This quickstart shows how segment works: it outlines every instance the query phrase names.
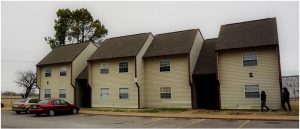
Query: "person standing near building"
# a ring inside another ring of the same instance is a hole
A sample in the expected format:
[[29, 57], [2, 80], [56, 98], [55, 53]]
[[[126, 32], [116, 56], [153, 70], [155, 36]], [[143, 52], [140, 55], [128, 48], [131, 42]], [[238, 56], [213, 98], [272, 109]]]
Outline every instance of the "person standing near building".
[[265, 92], [266, 91], [261, 91], [261, 110], [262, 112], [264, 110], [264, 106], [267, 110], [267, 111], [271, 111], [270, 110], [268, 106], [266, 106], [266, 96], [267, 96]]
[[290, 94], [287, 88], [285, 87], [283, 88], [283, 92], [282, 99], [283, 97], [282, 108], [286, 111], [287, 110], [285, 106], [285, 103], [287, 103], [289, 110], [290, 111], [291, 111], [290, 100]]

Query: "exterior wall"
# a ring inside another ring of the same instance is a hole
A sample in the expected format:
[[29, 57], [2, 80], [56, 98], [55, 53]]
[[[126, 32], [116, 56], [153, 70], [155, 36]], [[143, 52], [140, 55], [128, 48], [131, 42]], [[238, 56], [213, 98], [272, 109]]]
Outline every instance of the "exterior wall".
[[[59, 98], [59, 89], [66, 89], [66, 98], [63, 100], [65, 100], [72, 104], [74, 103], [74, 89], [71, 84], [71, 64], [62, 64], [58, 65], [54, 65], [44, 66], [38, 68], [39, 74], [38, 78], [40, 78], [40, 85], [39, 83], [40, 91], [40, 98], [43, 99], [44, 99], [45, 93], [45, 89], [51, 89], [51, 98]], [[66, 76], [60, 76], [60, 67], [62, 66], [66, 66], [67, 68], [67, 72]], [[45, 77], [45, 72], [44, 74], [45, 69], [43, 68], [47, 67], [51, 68], [51, 77]], [[48, 85], [47, 83], [48, 80]]]
[[[191, 100], [191, 89], [189, 85], [188, 60], [186, 55], [182, 55], [180, 56], [171, 56], [159, 57], [147, 58], [143, 61], [145, 61], [146, 85], [146, 107], [165, 108], [190, 108], [192, 107]], [[160, 96], [160, 88], [162, 87], [171, 87], [171, 99], [161, 99]], [[160, 60], [166, 60], [164, 59], [170, 60], [171, 70], [168, 72], [160, 72]]]
[[293, 98], [299, 98], [299, 75], [295, 76], [284, 76], [282, 77], [282, 81], [283, 87], [286, 87], [290, 93], [290, 97]]
[[[267, 100], [266, 104], [272, 109], [280, 109], [280, 85], [278, 77], [279, 77], [278, 62], [276, 52], [276, 48], [268, 48], [260, 48], [243, 50], [241, 49], [237, 50], [223, 51], [219, 52], [218, 57], [218, 65], [220, 86], [221, 100], [221, 109], [260, 109], [260, 98], [245, 98], [244, 87], [245, 84], [259, 84], [260, 93], [263, 89], [267, 95]], [[256, 52], [258, 61], [256, 66], [243, 66], [242, 53], [246, 52]], [[250, 71], [253, 73], [253, 77], [251, 79], [249, 76]]]
[[[112, 107], [133, 108], [137, 108], [138, 106], [138, 99], [137, 88], [134, 82], [135, 72], [134, 74], [135, 70], [134, 58], [132, 57], [130, 58], [125, 58], [113, 59], [94, 61], [89, 63], [89, 64], [91, 71], [89, 71], [91, 74], [89, 80], [92, 89], [92, 107]], [[119, 61], [128, 61], [128, 72], [126, 73], [119, 73]], [[128, 91], [129, 96], [128, 99], [119, 99], [119, 88], [128, 88], [129, 93]], [[109, 73], [107, 74], [100, 74], [100, 63], [108, 63], [109, 65]], [[109, 95], [108, 97], [104, 99], [100, 97], [100, 89], [103, 88], [109, 88]]]
[[72, 63], [72, 84], [75, 88], [75, 82], [77, 77], [87, 65], [87, 59], [95, 52], [97, 48], [93, 43], [89, 43], [89, 44], [76, 58]]
[[203, 38], [201, 35], [201, 34], [198, 30], [198, 32], [195, 39], [194, 43], [189, 56], [190, 56], [190, 77], [192, 80], [192, 74], [196, 65], [198, 57], [200, 53], [200, 51], [202, 47], [204, 39]]
[[137, 77], [138, 83], [140, 87], [140, 106], [141, 108], [145, 107], [145, 78], [144, 63], [143, 56], [147, 50], [151, 43], [153, 39], [153, 37], [151, 34], [141, 49], [139, 53], [136, 57], [137, 69]]

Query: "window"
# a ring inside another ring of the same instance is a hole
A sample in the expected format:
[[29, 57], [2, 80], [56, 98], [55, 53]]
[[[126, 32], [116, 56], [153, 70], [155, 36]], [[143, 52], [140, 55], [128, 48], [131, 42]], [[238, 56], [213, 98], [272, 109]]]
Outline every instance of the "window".
[[69, 103], [64, 100], [60, 100], [60, 104], [63, 105], [69, 105]]
[[54, 102], [53, 100], [53, 105], [61, 105], [59, 100], [55, 100]]
[[260, 98], [259, 87], [259, 85], [245, 85], [245, 98]]
[[128, 99], [128, 88], [120, 88], [119, 91], [119, 99]]
[[243, 56], [243, 66], [257, 66], [257, 57], [255, 52], [250, 52], [252, 53], [244, 53]]
[[100, 91], [100, 97], [103, 98], [107, 98], [109, 95], [109, 88], [101, 88]]
[[160, 63], [160, 72], [169, 71], [170, 71], [170, 61], [168, 60], [161, 60]]
[[164, 87], [160, 88], [160, 98], [163, 99], [170, 99], [171, 97], [171, 88], [169, 87]]
[[51, 98], [51, 89], [45, 89], [45, 94], [44, 98]]
[[67, 67], [66, 66], [62, 66], [61, 68], [60, 66], [60, 76], [66, 76], [67, 71]]
[[59, 92], [59, 98], [66, 98], [66, 89], [60, 89]]
[[124, 62], [119, 62], [119, 73], [129, 72], [128, 71], [128, 62], [122, 61]]
[[45, 77], [51, 77], [51, 69], [49, 68], [45, 68]]
[[37, 99], [32, 99], [28, 101], [30, 102], [28, 103], [37, 103], [41, 100]]
[[109, 73], [109, 68], [108, 63], [101, 63], [100, 66], [100, 74], [105, 74]]

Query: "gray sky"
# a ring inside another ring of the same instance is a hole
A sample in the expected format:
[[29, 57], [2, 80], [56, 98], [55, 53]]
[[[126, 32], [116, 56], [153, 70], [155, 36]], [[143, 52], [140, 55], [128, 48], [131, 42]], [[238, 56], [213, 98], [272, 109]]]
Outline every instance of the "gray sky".
[[72, 10], [79, 8], [87, 8], [95, 19], [99, 19], [105, 25], [109, 32], [106, 38], [131, 34], [146, 32], [151, 32], [154, 34], [169, 32], [195, 28], [200, 28], [205, 39], [213, 38], [217, 38], [219, 31], [221, 25], [230, 23], [274, 17], [278, 18], [277, 19], [280, 48], [282, 75], [293, 75], [298, 74], [299, 58], [299, 9], [298, 2], [204, 2], [112, 2], [61, 2], [56, 1], [52, 2], [2, 2], [1, 9], [1, 65], [1, 85], [2, 91], [10, 90], [21, 93], [22, 89], [18, 88], [14, 82], [16, 78], [16, 72], [31, 69], [35, 71], [35, 65], [45, 56], [51, 51], [50, 47], [44, 40], [44, 36], [52, 36], [54, 33], [54, 20], [56, 17], [56, 11], [61, 8], [68, 8]]

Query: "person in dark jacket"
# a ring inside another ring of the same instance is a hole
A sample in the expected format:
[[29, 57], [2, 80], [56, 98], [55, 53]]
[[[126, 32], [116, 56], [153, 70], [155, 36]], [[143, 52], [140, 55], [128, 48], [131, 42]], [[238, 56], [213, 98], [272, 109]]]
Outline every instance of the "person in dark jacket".
[[268, 112], [270, 110], [268, 106], [266, 106], [266, 96], [267, 96], [265, 92], [266, 91], [261, 91], [261, 110], [262, 112], [264, 110], [264, 106], [267, 110]]
[[285, 86], [283, 89], [282, 99], [283, 99], [282, 103], [282, 107], [286, 112], [287, 110], [285, 106], [286, 102], [287, 103], [289, 110], [290, 111], [291, 111], [290, 100], [290, 94], [287, 88]]

